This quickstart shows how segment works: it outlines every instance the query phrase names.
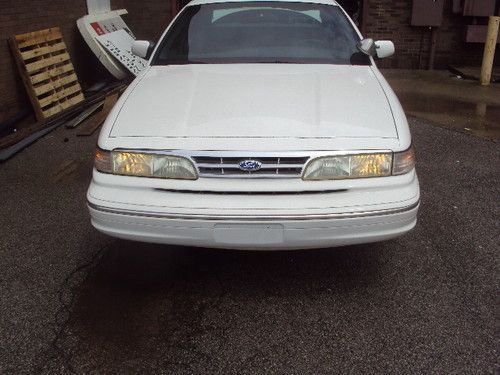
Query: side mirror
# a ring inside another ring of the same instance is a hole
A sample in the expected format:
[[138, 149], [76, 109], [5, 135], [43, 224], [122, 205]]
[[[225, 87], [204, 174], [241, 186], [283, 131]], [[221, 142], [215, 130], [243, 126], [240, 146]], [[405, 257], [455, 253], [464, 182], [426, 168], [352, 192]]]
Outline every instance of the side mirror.
[[395, 51], [395, 47], [393, 42], [385, 40], [386, 41], [379, 41], [375, 42], [376, 48], [376, 53], [378, 58], [385, 58], [394, 55]]
[[370, 38], [367, 38], [362, 40], [358, 43], [357, 48], [364, 54], [370, 56], [374, 56], [376, 52], [376, 48], [374, 40]]
[[370, 56], [381, 58], [389, 57], [393, 55], [395, 51], [395, 47], [392, 41], [375, 41], [371, 38], [367, 38], [360, 41], [357, 46], [360, 51], [364, 54]]
[[155, 46], [155, 43], [148, 41], [141, 40], [137, 40], [133, 42], [131, 50], [132, 53], [137, 56], [147, 60], [150, 58]]

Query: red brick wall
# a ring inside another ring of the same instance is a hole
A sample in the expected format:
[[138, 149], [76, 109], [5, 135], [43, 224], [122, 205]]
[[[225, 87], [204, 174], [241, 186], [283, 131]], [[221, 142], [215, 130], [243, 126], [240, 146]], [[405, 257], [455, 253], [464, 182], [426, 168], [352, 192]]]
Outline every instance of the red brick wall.
[[[420, 55], [423, 68], [427, 67], [429, 57], [430, 35], [428, 28], [410, 26], [412, 6], [412, 0], [368, 0], [368, 10], [365, 25], [364, 35], [378, 39], [388, 39], [393, 40], [396, 46], [396, 55], [389, 59], [381, 61], [378, 65], [383, 67], [404, 68], [419, 68]], [[468, 44], [463, 42], [463, 36], [465, 25], [472, 20], [452, 13], [452, 0], [445, 1], [443, 24], [438, 30], [438, 34], [435, 64], [436, 68], [444, 68], [448, 65], [461, 66], [479, 66], [482, 60], [483, 44]], [[496, 57], [496, 63], [500, 65], [500, 47]]]
[[0, 62], [0, 89], [2, 94], [0, 98], [0, 121], [12, 115], [24, 106], [29, 105], [27, 97], [9, 48], [7, 40], [9, 36], [44, 29], [55, 26], [60, 27], [76, 69], [80, 78], [87, 78], [87, 70], [84, 62], [88, 55], [80, 42], [76, 27], [76, 20], [86, 12], [85, 0], [70, 1], [60, 0], [43, 1], [39, 0], [28, 0], [16, 1], [0, 0]]
[[137, 38], [142, 39], [151, 40], [157, 42], [161, 35], [168, 25], [171, 19], [171, 4], [170, 0], [143, 0], [139, 1], [135, 0], [122, 0], [126, 9], [128, 10], [129, 15], [125, 16], [125, 20], [135, 34]]
[[[7, 40], [9, 36], [43, 29], [56, 26], [60, 27], [78, 76], [84, 87], [109, 76], [85, 43], [78, 30], [76, 24], [77, 19], [86, 14], [86, 0], [0, 0], [0, 123], [23, 108], [31, 107], [9, 49]], [[171, 16], [170, 0], [112, 0], [113, 9], [127, 8], [130, 14], [124, 18], [138, 37], [157, 40], [168, 23]]]
[[27, 106], [31, 108], [8, 45], [8, 36], [34, 31], [56, 26], [60, 27], [79, 78], [84, 84], [94, 81], [96, 74], [102, 76], [102, 70], [92, 60], [92, 54], [85, 44], [76, 27], [76, 20], [87, 12], [85, 0], [16, 0], [0, 0], [0, 102], [0, 122], [14, 114], [22, 108]]

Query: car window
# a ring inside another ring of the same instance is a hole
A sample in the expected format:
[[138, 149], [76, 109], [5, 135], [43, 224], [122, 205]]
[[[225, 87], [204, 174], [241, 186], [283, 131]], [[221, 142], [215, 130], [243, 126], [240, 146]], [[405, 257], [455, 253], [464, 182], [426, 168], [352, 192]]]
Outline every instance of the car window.
[[370, 59], [361, 57], [356, 46], [360, 39], [351, 24], [338, 6], [330, 5], [293, 2], [239, 2], [235, 3], [219, 3], [189, 6], [184, 9], [164, 38], [152, 63], [158, 65], [209, 63], [306, 63], [351, 64], [358, 63], [369, 64]]

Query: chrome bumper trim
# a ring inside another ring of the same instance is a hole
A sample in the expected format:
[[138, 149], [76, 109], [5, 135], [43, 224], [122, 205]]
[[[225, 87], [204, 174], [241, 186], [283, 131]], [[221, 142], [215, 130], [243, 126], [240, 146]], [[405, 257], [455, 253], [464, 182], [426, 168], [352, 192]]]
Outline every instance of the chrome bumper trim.
[[337, 214], [329, 214], [290, 216], [283, 215], [271, 216], [260, 216], [232, 215], [228, 216], [222, 215], [213, 216], [207, 215], [188, 215], [178, 214], [180, 215], [150, 212], [145, 212], [130, 210], [123, 210], [99, 206], [88, 202], [89, 208], [105, 213], [115, 214], [129, 216], [179, 220], [195, 220], [218, 221], [236, 220], [245, 221], [284, 221], [322, 220], [341, 219], [347, 219], [364, 218], [378, 216], [385, 216], [403, 213], [414, 210], [419, 207], [420, 201], [409, 206], [393, 209], [357, 212], [352, 212]]

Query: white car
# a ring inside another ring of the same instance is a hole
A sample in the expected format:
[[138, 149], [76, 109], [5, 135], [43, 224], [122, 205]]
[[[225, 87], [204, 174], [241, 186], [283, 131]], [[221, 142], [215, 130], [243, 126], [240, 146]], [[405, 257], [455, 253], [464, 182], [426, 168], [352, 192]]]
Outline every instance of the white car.
[[321, 248], [388, 240], [410, 231], [416, 224], [420, 195], [410, 134], [406, 118], [398, 99], [375, 65], [374, 57], [383, 58], [395, 52], [392, 42], [364, 39], [344, 11], [332, 0], [285, 1], [193, 0], [175, 18], [155, 47], [150, 42], [136, 41], [133, 46], [134, 53], [150, 60], [148, 66], [128, 88], [108, 117], [99, 137], [93, 174], [87, 197], [93, 226], [100, 231], [116, 237], [139, 241], [188, 246], [257, 250]]

